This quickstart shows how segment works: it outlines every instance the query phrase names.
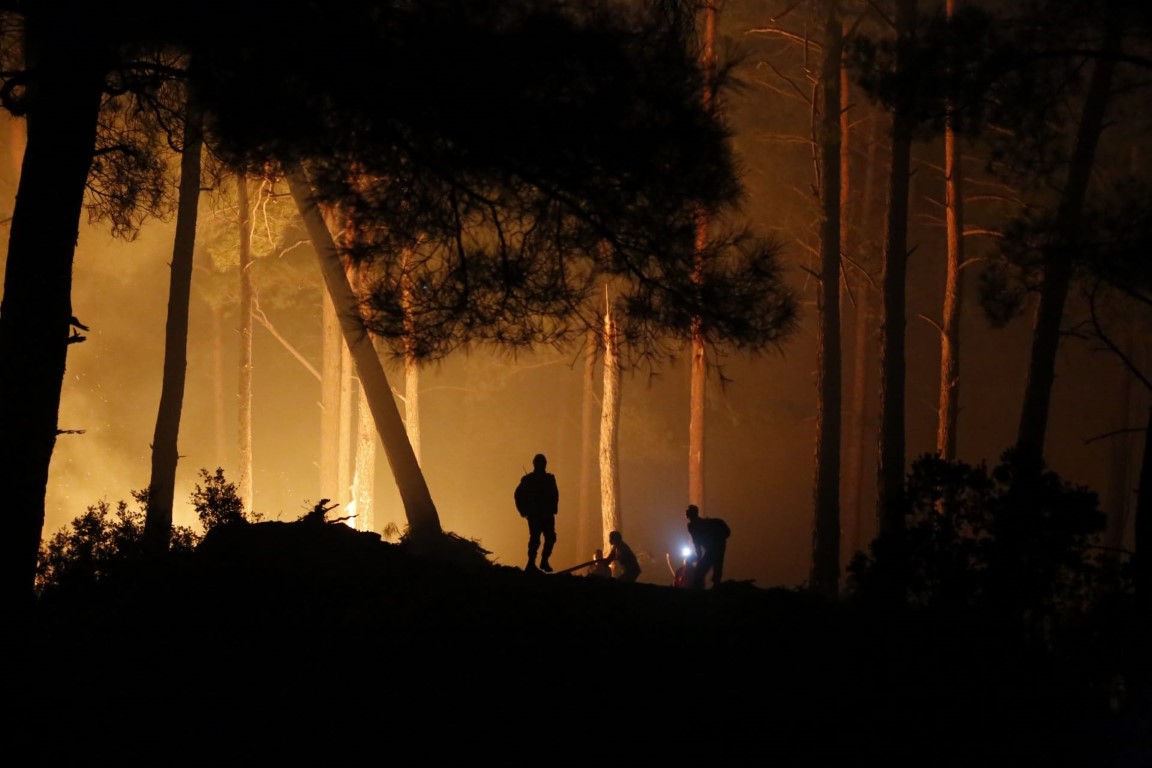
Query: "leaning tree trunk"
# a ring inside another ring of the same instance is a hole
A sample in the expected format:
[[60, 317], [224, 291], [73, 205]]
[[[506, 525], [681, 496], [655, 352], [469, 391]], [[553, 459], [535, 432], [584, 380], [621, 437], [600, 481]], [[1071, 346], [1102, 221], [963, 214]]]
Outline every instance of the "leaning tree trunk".
[[253, 507], [252, 404], [252, 354], [253, 298], [251, 274], [251, 210], [246, 176], [240, 173], [237, 177], [239, 240], [239, 266], [240, 288], [238, 313], [239, 317], [239, 374], [237, 395], [238, 399], [238, 463], [239, 467], [237, 492], [246, 511], [251, 511]]
[[1016, 450], [1023, 472], [1029, 475], [1037, 473], [1043, 465], [1045, 440], [1064, 308], [1072, 277], [1073, 245], [1081, 225], [1082, 211], [1108, 106], [1117, 53], [1121, 49], [1122, 30], [1115, 24], [1111, 24], [1106, 34], [1103, 55], [1096, 58], [1093, 72], [1083, 106], [1075, 147], [1070, 161], [1068, 176], [1056, 214], [1053, 239], [1044, 252], [1045, 263], [1039, 303], [1035, 314], [1032, 347], [1016, 445]]
[[171, 268], [161, 395], [152, 444], [151, 473], [144, 531], [144, 547], [151, 556], [167, 553], [171, 536], [176, 471], [178, 462], [178, 438], [186, 379], [189, 314], [194, 251], [200, 187], [202, 138], [200, 117], [194, 105], [190, 104], [186, 109], [176, 225]]
[[17, 610], [30, 606], [44, 519], [49, 467], [58, 431], [59, 405], [70, 338], [72, 269], [86, 180], [92, 162], [104, 75], [103, 68], [87, 66], [86, 62], [99, 59], [96, 53], [84, 50], [78, 41], [37, 39], [29, 25], [25, 53], [36, 75], [28, 89], [27, 143], [11, 223], [0, 319], [0, 409], [0, 512], [5, 528], [0, 544], [0, 609]]
[[817, 334], [817, 385], [816, 450], [814, 474], [814, 517], [810, 587], [816, 593], [834, 601], [838, 594], [840, 546], [841, 377], [840, 292], [841, 196], [841, 60], [843, 37], [837, 0], [826, 0], [824, 55], [820, 87], [822, 95], [820, 120], [818, 128], [821, 212], [820, 279], [817, 300], [819, 319]]
[[387, 377], [363, 323], [356, 297], [349, 284], [336, 246], [314, 199], [310, 184], [300, 167], [289, 168], [287, 176], [292, 194], [300, 211], [319, 258], [322, 273], [355, 365], [403, 503], [411, 539], [420, 540], [442, 533], [439, 517], [418, 462], [409, 441]]
[[[706, 390], [707, 386], [707, 363], [701, 318], [693, 318], [691, 336], [689, 454], [689, 478], [688, 499], [690, 503], [706, 510], [704, 494]], [[703, 101], [705, 109], [710, 113], [714, 108], [714, 84], [716, 64], [714, 49], [716, 6], [711, 0], [706, 0], [703, 7], [704, 23], [700, 60], [704, 81]], [[696, 245], [693, 281], [698, 291], [702, 292], [705, 272], [705, 251], [709, 235], [709, 220], [706, 212], [698, 211], [696, 219]]]
[[[944, 133], [945, 155], [945, 175], [946, 241], [947, 247], [945, 288], [941, 332], [941, 355], [938, 416], [937, 451], [941, 458], [950, 461], [956, 459], [957, 428], [959, 409], [960, 362], [960, 324], [962, 301], [963, 229], [962, 157], [955, 125], [955, 104], [949, 101]], [[949, 18], [955, 13], [955, 0], [947, 0], [946, 7]]]
[[609, 307], [605, 314], [602, 341], [604, 351], [603, 368], [603, 389], [599, 455], [600, 461], [601, 507], [603, 541], [602, 546], [606, 552], [611, 546], [607, 538], [612, 530], [621, 530], [620, 493], [618, 450], [620, 407], [620, 386], [621, 382], [617, 332]]

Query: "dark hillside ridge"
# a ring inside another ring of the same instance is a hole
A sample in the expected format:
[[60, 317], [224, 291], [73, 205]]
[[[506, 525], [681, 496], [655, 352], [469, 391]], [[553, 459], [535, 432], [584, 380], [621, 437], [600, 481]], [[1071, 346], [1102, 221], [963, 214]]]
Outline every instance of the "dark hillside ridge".
[[[16, 698], [57, 723], [129, 727], [159, 736], [190, 727], [197, 745], [274, 751], [292, 742], [311, 747], [311, 727], [330, 735], [356, 723], [375, 724], [397, 739], [416, 734], [435, 753], [502, 741], [518, 750], [547, 734], [553, 749], [582, 760], [606, 751], [607, 727], [644, 754], [691, 754], [709, 744], [731, 764], [826, 765], [831, 761], [881, 758], [889, 765], [995, 765], [1027, 749], [1031, 765], [1110, 765], [1142, 748], [1128, 715], [1113, 714], [1104, 691], [1081, 664], [1056, 663], [987, 616], [873, 609], [846, 603], [830, 605], [804, 592], [733, 583], [701, 592], [562, 574], [532, 574], [490, 563], [476, 544], [450, 536], [425, 553], [341, 525], [300, 522], [233, 525], [212, 530], [194, 554], [146, 577], [107, 584], [83, 599], [60, 595], [40, 601]], [[311, 724], [303, 730], [286, 726], [297, 717]], [[130, 740], [106, 748], [129, 750]]]

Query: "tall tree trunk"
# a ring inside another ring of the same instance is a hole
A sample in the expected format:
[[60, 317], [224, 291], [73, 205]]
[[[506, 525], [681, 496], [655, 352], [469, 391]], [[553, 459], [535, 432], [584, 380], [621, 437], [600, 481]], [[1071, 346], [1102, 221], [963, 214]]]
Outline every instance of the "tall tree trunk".
[[6, 527], [0, 539], [0, 609], [24, 609], [30, 605], [45, 513], [45, 497], [51, 458], [58, 432], [59, 407], [70, 333], [72, 268], [86, 179], [92, 162], [105, 69], [88, 63], [100, 59], [79, 41], [54, 38], [29, 17], [25, 35], [27, 60], [34, 77], [28, 86], [27, 143], [11, 223], [0, 323], [0, 416], [0, 512]]
[[[1120, 559], [1119, 553], [1123, 546], [1127, 521], [1132, 499], [1131, 481], [1132, 445], [1132, 435], [1125, 431], [1130, 427], [1132, 418], [1132, 403], [1133, 375], [1126, 369], [1121, 372], [1122, 377], [1120, 394], [1116, 401], [1116, 412], [1114, 427], [1120, 433], [1111, 437], [1109, 445], [1109, 468], [1105, 498], [1107, 502], [1105, 544], [1111, 561], [1118, 563]], [[1129, 317], [1125, 319], [1120, 345], [1129, 360], [1136, 360], [1133, 318]]]
[[185, 387], [191, 284], [200, 188], [202, 138], [200, 114], [191, 102], [186, 108], [176, 226], [171, 267], [161, 394], [152, 444], [151, 472], [144, 532], [144, 547], [150, 555], [157, 556], [168, 552], [171, 536], [175, 479], [178, 461], [178, 438]]
[[247, 178], [242, 174], [237, 176], [239, 240], [239, 266], [240, 288], [238, 313], [239, 327], [238, 435], [238, 459], [239, 469], [237, 492], [247, 512], [253, 509], [252, 403], [252, 355], [253, 299], [251, 276], [251, 209], [248, 192]]
[[225, 404], [224, 383], [225, 371], [223, 349], [223, 325], [220, 307], [210, 302], [212, 345], [213, 383], [212, 381], [215, 458], [214, 466], [222, 468], [225, 464], [226, 449]]
[[352, 502], [354, 506], [355, 517], [349, 521], [352, 527], [362, 531], [373, 531], [375, 526], [374, 517], [375, 462], [376, 433], [363, 385], [358, 388], [357, 415], [356, 448], [352, 486]]
[[1057, 210], [1053, 237], [1044, 253], [1045, 264], [1039, 303], [1036, 310], [1030, 359], [1016, 445], [1017, 454], [1025, 473], [1036, 473], [1043, 466], [1045, 441], [1062, 319], [1072, 274], [1073, 248], [1081, 223], [1082, 211], [1108, 106], [1117, 53], [1121, 50], [1122, 30], [1113, 22], [1106, 32], [1102, 55], [1097, 57], [1082, 109], [1081, 120], [1064, 190]]
[[[955, 128], [955, 104], [949, 101], [944, 137], [945, 151], [946, 227], [947, 260], [941, 333], [941, 358], [938, 415], [937, 450], [941, 458], [952, 462], [956, 457], [957, 431], [959, 408], [960, 361], [960, 325], [962, 301], [963, 227], [962, 154]], [[956, 0], [946, 0], [946, 12], [949, 17], [954, 16]]]
[[603, 538], [602, 547], [607, 552], [611, 546], [607, 539], [610, 531], [621, 530], [619, 468], [618, 449], [620, 406], [620, 386], [621, 382], [617, 332], [609, 307], [605, 312], [602, 342], [604, 351], [603, 368], [603, 389], [599, 454], [600, 466], [601, 508]]
[[329, 292], [325, 287], [322, 291], [322, 335], [320, 461], [320, 494], [323, 499], [333, 500], [339, 497], [339, 456], [341, 385], [342, 377], [342, 351], [345, 346], [335, 308]]
[[820, 88], [822, 96], [818, 130], [821, 210], [820, 280], [817, 301], [819, 320], [817, 336], [817, 384], [816, 449], [814, 479], [814, 519], [810, 587], [816, 593], [833, 600], [838, 596], [840, 545], [841, 377], [842, 373], [840, 321], [841, 165], [841, 60], [843, 37], [837, 0], [825, 0], [824, 55]]
[[297, 167], [288, 169], [288, 179], [293, 197], [300, 211], [319, 258], [325, 283], [333, 299], [344, 336], [366, 394], [371, 411], [404, 506], [411, 540], [420, 541], [442, 533], [440, 521], [425, 480], [409, 441], [387, 377], [365, 328], [354, 293], [349, 284], [335, 243], [313, 198], [310, 185], [302, 170]]
[[[858, 280], [853, 318], [855, 324], [853, 347], [854, 352], [851, 391], [851, 405], [848, 411], [846, 474], [843, 488], [848, 504], [846, 536], [849, 558], [863, 550], [872, 526], [865, 527], [866, 520], [871, 521], [871, 516], [865, 517], [865, 438], [869, 397], [870, 370], [875, 359], [873, 321], [874, 290], [866, 276]], [[873, 178], [880, 135], [880, 121], [873, 118], [862, 181], [861, 204], [855, 212], [856, 233], [852, 240], [852, 250], [862, 271], [865, 267], [866, 253], [872, 240], [864, 235], [871, 225], [875, 186]]]
[[582, 382], [580, 471], [580, 487], [578, 517], [578, 554], [591, 554], [593, 549], [598, 548], [605, 533], [593, 531], [594, 518], [593, 513], [593, 484], [595, 475], [596, 451], [593, 438], [595, 395], [595, 363], [599, 337], [595, 328], [589, 328], [586, 333], [586, 346]]
[[[898, 102], [893, 110], [889, 193], [883, 266], [883, 303], [881, 329], [880, 415], [878, 461], [878, 524], [880, 533], [900, 539], [904, 529], [905, 411], [906, 362], [905, 358], [907, 241], [911, 155], [914, 124], [911, 101], [915, 94], [905, 92], [898, 95]], [[896, 66], [898, 71], [905, 71], [910, 66], [917, 12], [917, 0], [898, 0], [896, 4], [897, 45]]]
[[420, 380], [420, 367], [414, 356], [408, 355], [405, 359], [404, 367], [405, 373], [405, 395], [404, 399], [406, 432], [418, 463], [420, 463], [422, 451], [421, 443], [420, 404], [419, 384]]
[[1134, 540], [1133, 551], [1134, 586], [1137, 607], [1147, 616], [1152, 610], [1152, 555], [1152, 408], [1150, 408], [1144, 434], [1143, 456], [1141, 461], [1140, 480], [1135, 512]]
[[405, 382], [404, 396], [405, 412], [405, 422], [407, 434], [418, 463], [421, 462], [420, 397], [419, 388], [420, 370], [415, 351], [416, 344], [414, 323], [412, 315], [413, 293], [412, 281], [408, 271], [412, 253], [410, 249], [406, 249], [403, 256], [405, 266], [402, 287], [405, 318], [405, 355], [404, 360]]
[[346, 506], [352, 501], [353, 429], [354, 401], [353, 366], [350, 352], [346, 345], [341, 350], [341, 371], [339, 383], [339, 392], [337, 452], [337, 494], [332, 500]]
[[[689, 455], [689, 482], [688, 497], [690, 503], [706, 510], [704, 495], [705, 417], [706, 411], [707, 369], [703, 330], [700, 318], [693, 318], [691, 337]], [[700, 65], [704, 78], [703, 100], [705, 109], [710, 112], [714, 109], [714, 84], [716, 64], [714, 45], [716, 17], [716, 4], [711, 0], [705, 0], [703, 11], [704, 16]], [[693, 280], [699, 291], [703, 290], [705, 255], [709, 234], [709, 223], [707, 213], [699, 211], [696, 220], [696, 250]]]
[[[362, 380], [357, 388], [355, 413], [356, 419], [353, 466], [350, 497], [355, 516], [350, 522], [357, 530], [370, 531], [375, 530], [375, 489], [376, 433]], [[349, 265], [346, 271], [350, 284], [354, 285], [358, 299], [364, 295], [368, 272], [366, 267], [353, 267]], [[368, 334], [379, 357], [378, 338], [373, 334]], [[414, 451], [419, 461], [418, 443], [413, 443]], [[408, 433], [411, 440], [411, 425], [408, 424]]]

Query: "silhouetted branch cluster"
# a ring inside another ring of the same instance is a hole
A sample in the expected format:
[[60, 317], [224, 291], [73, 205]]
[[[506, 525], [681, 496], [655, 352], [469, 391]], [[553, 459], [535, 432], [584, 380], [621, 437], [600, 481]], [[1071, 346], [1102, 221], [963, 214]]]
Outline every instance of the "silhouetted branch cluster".
[[[368, 266], [374, 286], [368, 304], [370, 329], [390, 342], [395, 353], [431, 359], [472, 341], [514, 346], [563, 342], [598, 322], [599, 286], [610, 280], [625, 334], [642, 355], [658, 349], [665, 339], [687, 336], [693, 316], [701, 319], [708, 341], [759, 349], [790, 331], [793, 309], [775, 260], [779, 244], [755, 241], [747, 232], [719, 233], [711, 241], [707, 289], [694, 280], [697, 216], [719, 216], [739, 204], [742, 192], [724, 123], [704, 108], [691, 5], [675, 2], [570, 4], [545, 0], [457, 4], [441, 0], [412, 6], [342, 5], [338, 19], [306, 4], [307, 23], [292, 10], [271, 19], [264, 35], [276, 45], [243, 45], [202, 57], [198, 81], [217, 149], [235, 166], [262, 170], [279, 162], [305, 161], [319, 202], [345, 216], [350, 234], [344, 242], [351, 262]], [[339, 40], [339, 53], [297, 65], [298, 51], [279, 42], [307, 27], [316, 40]]]

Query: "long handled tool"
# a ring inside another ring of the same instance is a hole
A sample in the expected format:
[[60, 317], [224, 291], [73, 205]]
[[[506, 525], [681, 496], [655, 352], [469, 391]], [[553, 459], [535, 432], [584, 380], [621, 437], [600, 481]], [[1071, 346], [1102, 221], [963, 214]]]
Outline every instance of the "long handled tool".
[[595, 564], [599, 561], [593, 560], [578, 565], [554, 572], [553, 575], [568, 573], [570, 573]]

